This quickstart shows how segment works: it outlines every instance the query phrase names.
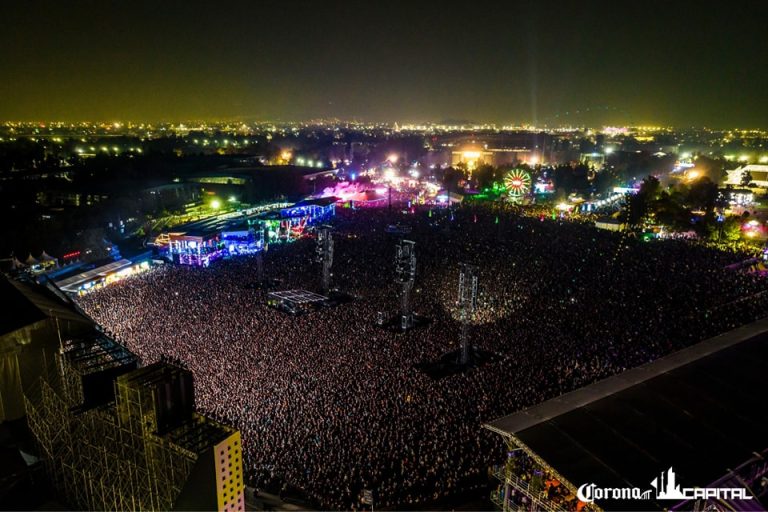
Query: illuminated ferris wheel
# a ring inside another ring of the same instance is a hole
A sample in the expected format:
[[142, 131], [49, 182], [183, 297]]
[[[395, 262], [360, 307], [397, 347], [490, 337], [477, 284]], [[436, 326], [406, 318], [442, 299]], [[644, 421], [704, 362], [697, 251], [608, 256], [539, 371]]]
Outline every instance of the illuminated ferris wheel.
[[519, 197], [525, 195], [530, 191], [532, 182], [530, 174], [521, 169], [513, 169], [507, 173], [504, 179], [504, 182], [506, 189], [510, 196], [515, 197]]

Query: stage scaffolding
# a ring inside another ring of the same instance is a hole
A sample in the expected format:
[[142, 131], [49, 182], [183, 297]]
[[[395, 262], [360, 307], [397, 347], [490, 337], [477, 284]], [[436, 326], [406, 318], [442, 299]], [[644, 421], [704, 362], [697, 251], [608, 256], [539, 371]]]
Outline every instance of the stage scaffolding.
[[332, 227], [324, 225], [317, 229], [316, 254], [316, 261], [320, 263], [322, 268], [321, 272], [321, 289], [323, 294], [327, 295], [330, 289], [331, 271], [333, 261], [334, 243], [332, 236]]
[[[159, 371], [150, 367], [135, 370], [135, 358], [115, 342], [104, 337], [92, 343], [64, 342], [57, 358], [57, 374], [47, 379], [41, 377], [39, 389], [24, 398], [29, 426], [38, 443], [54, 488], [71, 508], [87, 510], [172, 510], [200, 455], [214, 443], [236, 431], [193, 413], [166, 435], [158, 435], [163, 426], [158, 424], [158, 388], [153, 386], [166, 376], [169, 367], [181, 372], [186, 370], [159, 364]], [[99, 379], [105, 372], [110, 383], [114, 382], [114, 398], [97, 405], [88, 405], [91, 385], [103, 386]], [[127, 378], [115, 377], [121, 370]]]
[[405, 330], [413, 326], [414, 321], [411, 300], [411, 293], [415, 281], [416, 269], [415, 241], [400, 240], [396, 246], [395, 267], [395, 281], [401, 285], [400, 300], [401, 298], [400, 311], [401, 330]]
[[[548, 473], [559, 481], [570, 492], [575, 496], [578, 489], [573, 484], [563, 477], [527, 446], [512, 435], [507, 434], [503, 436], [507, 447], [508, 459], [504, 465], [493, 467], [492, 475], [502, 483], [497, 490], [491, 492], [491, 501], [503, 512], [559, 512], [564, 509], [548, 499], [546, 489], [531, 481], [520, 478], [516, 473], [512, 458], [515, 453], [522, 452], [534, 462], [538, 468]], [[584, 512], [602, 512], [601, 508], [594, 503], [585, 503], [583, 508]], [[525, 500], [520, 499], [525, 496]]]

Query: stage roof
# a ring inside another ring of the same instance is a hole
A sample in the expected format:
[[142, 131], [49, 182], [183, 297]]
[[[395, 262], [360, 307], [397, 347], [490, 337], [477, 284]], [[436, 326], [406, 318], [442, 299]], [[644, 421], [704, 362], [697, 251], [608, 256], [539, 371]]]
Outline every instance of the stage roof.
[[59, 288], [64, 291], [71, 292], [77, 291], [79, 287], [85, 283], [104, 277], [109, 274], [116, 272], [133, 264], [130, 260], [125, 259], [121, 259], [116, 261], [111, 261], [108, 263], [67, 278], [54, 281]]
[[[768, 366], [768, 319], [763, 319], [670, 355], [650, 364], [630, 370], [530, 408], [488, 423], [484, 427], [518, 441], [576, 487], [589, 482], [602, 487], [636, 487], [650, 489], [650, 481], [672, 466], [682, 487], [706, 486], [768, 447], [768, 409], [765, 405], [765, 370]], [[627, 501], [597, 503], [607, 509], [637, 510], [656, 509], [676, 505], [671, 501], [655, 502]]]
[[5, 278], [0, 278], [0, 297], [2, 297], [3, 307], [3, 313], [0, 317], [0, 336], [35, 323], [46, 318], [46, 315], [30, 301], [25, 297], [24, 293]]
[[51, 317], [79, 322], [89, 323], [91, 321], [78, 313], [71, 306], [62, 302], [59, 298], [52, 295], [46, 288], [33, 284], [27, 284], [14, 280], [10, 280], [0, 277], [0, 303], [2, 303], [3, 313], [0, 317], [0, 336], [10, 333]]

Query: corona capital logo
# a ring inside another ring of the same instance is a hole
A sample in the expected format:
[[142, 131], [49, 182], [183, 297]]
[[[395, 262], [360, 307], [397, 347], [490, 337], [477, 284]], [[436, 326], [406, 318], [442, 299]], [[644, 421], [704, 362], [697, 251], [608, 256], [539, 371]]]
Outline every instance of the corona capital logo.
[[650, 484], [653, 489], [643, 489], [636, 487], [614, 488], [600, 487], [593, 483], [581, 485], [577, 491], [577, 498], [584, 503], [592, 503], [596, 500], [647, 500], [654, 496], [658, 500], [676, 500], [683, 501], [701, 499], [730, 500], [749, 500], [753, 499], [747, 492], [746, 488], [682, 488], [676, 481], [676, 475], [671, 467], [666, 471], [662, 472], [658, 477], [653, 479]]

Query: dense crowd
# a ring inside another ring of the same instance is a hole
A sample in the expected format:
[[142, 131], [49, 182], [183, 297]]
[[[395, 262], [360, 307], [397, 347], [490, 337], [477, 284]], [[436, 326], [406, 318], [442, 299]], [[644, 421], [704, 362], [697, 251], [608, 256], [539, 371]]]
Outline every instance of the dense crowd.
[[[357, 297], [354, 302], [294, 317], [265, 306], [265, 294], [254, 286], [257, 265], [253, 257], [219, 261], [207, 269], [166, 265], [80, 298], [81, 306], [148, 363], [164, 354], [184, 361], [195, 375], [197, 408], [241, 429], [247, 454], [246, 471], [253, 485], [269, 489], [286, 484], [300, 488], [321, 508], [360, 508], [362, 490], [372, 489], [377, 507], [419, 507], [486, 485], [487, 468], [503, 454], [498, 437], [481, 429], [480, 424], [653, 359], [763, 315], [767, 307], [761, 277], [723, 270], [725, 266], [746, 256], [674, 240], [648, 243], [579, 223], [528, 216], [503, 208], [462, 208], [454, 212], [363, 210], [340, 212], [336, 223], [333, 285]], [[460, 327], [455, 307], [459, 262], [471, 262], [479, 266], [479, 303], [468, 334], [475, 344], [496, 356], [479, 368], [434, 381], [414, 367], [458, 347]], [[375, 326], [377, 311], [397, 311], [399, 286], [393, 281], [395, 237], [385, 230], [394, 221], [411, 227], [418, 263], [412, 304], [431, 323], [400, 335]], [[281, 289], [319, 289], [319, 273], [312, 238], [270, 247], [263, 266], [267, 275], [279, 279]]]

